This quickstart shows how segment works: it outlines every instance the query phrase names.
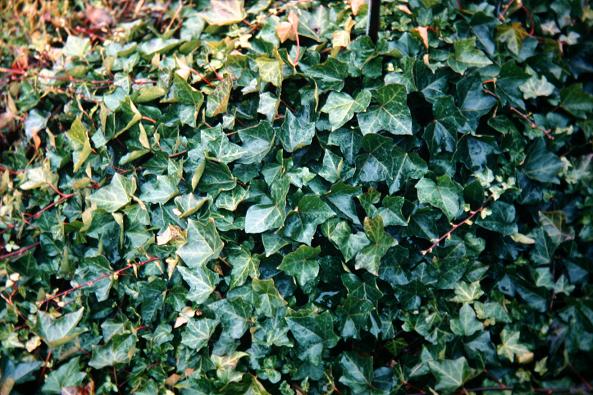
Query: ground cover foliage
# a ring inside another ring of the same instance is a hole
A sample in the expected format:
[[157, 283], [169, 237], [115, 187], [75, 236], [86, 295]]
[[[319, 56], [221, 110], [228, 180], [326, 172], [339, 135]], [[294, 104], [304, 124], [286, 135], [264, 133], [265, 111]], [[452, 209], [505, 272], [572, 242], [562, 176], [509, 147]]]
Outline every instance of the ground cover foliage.
[[579, 1], [442, 2], [437, 0], [384, 1], [379, 42], [373, 43], [364, 33], [368, 9], [364, 1], [336, 2], [213, 1], [122, 4], [113, 7], [63, 2], [15, 3], [2, 11], [1, 194], [1, 393], [267, 394], [540, 393], [588, 393], [592, 388], [593, 308], [591, 279], [593, 251], [592, 149], [593, 125], [591, 9]]

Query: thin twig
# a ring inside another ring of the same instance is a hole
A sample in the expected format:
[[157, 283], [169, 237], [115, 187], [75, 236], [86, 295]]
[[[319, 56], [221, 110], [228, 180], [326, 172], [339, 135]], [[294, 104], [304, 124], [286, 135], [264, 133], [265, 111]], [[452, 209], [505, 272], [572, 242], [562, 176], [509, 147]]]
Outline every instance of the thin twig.
[[109, 277], [116, 276], [134, 267], [140, 267], [152, 262], [159, 260], [160, 259], [156, 257], [152, 257], [147, 260], [143, 261], [139, 263], [130, 263], [122, 268], [112, 272], [104, 274], [86, 282], [56, 294], [47, 298], [39, 303], [38, 304], [39, 309], [45, 304], [51, 301], [61, 297], [69, 295], [71, 293], [84, 288], [90, 287], [94, 285], [98, 282]]
[[469, 224], [469, 223], [477, 214], [482, 212], [485, 209], [486, 205], [490, 200], [490, 197], [481, 207], [475, 210], [469, 212], [469, 216], [459, 223], [453, 224], [451, 228], [444, 234], [434, 241], [432, 245], [428, 248], [420, 252], [422, 255], [426, 255], [431, 252], [435, 248], [444, 240], [450, 237], [453, 232], [460, 227], [465, 224]]
[[15, 256], [19, 256], [30, 250], [35, 248], [40, 245], [40, 242], [36, 242], [31, 245], [24, 247], [10, 253], [5, 254], [0, 256], [0, 260], [10, 258]]

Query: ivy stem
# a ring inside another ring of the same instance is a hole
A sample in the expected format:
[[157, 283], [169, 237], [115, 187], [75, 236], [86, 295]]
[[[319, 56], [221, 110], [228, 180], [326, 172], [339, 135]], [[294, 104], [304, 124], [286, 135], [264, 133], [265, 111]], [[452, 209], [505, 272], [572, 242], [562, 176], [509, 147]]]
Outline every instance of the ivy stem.
[[441, 242], [448, 238], [450, 238], [453, 232], [460, 227], [465, 224], [469, 224], [469, 223], [476, 215], [480, 213], [486, 208], [486, 204], [490, 201], [490, 197], [481, 207], [475, 210], [470, 211], [468, 217], [461, 221], [452, 225], [452, 227], [444, 234], [434, 241], [432, 245], [428, 248], [420, 252], [422, 255], [426, 255], [432, 252], [432, 250], [438, 246]]
[[19, 256], [28, 251], [35, 248], [40, 245], [40, 242], [37, 242], [25, 247], [23, 247], [17, 250], [0, 256], [0, 260], [3, 260], [11, 257], [18, 256]]
[[40, 308], [45, 304], [51, 301], [61, 297], [69, 295], [71, 293], [84, 288], [90, 287], [94, 285], [98, 282], [109, 277], [116, 276], [134, 267], [140, 267], [152, 262], [159, 260], [160, 259], [156, 257], [152, 257], [147, 260], [137, 263], [130, 263], [122, 268], [112, 272], [104, 274], [93, 279], [61, 292], [49, 297], [42, 301], [38, 303], [38, 308]]

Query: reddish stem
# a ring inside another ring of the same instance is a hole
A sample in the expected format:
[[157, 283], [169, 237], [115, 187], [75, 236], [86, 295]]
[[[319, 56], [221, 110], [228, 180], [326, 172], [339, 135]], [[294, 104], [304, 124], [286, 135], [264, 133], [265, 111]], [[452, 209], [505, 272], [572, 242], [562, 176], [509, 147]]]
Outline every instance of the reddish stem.
[[21, 255], [26, 252], [30, 250], [35, 248], [40, 245], [40, 242], [36, 242], [31, 245], [24, 247], [10, 253], [5, 254], [0, 256], [0, 260], [6, 259], [12, 257]]
[[159, 258], [155, 257], [148, 258], [149, 259], [136, 264], [134, 263], [130, 263], [122, 268], [112, 272], [104, 274], [86, 282], [61, 292], [55, 295], [49, 297], [44, 300], [38, 304], [39, 308], [45, 304], [51, 301], [61, 297], [69, 295], [71, 293], [83, 288], [91, 287], [101, 280], [117, 275], [134, 267], [140, 267], [152, 262], [159, 260]]
[[449, 231], [444, 234], [437, 239], [430, 247], [420, 252], [422, 255], [426, 255], [431, 252], [435, 248], [444, 240], [450, 237], [453, 232], [460, 227], [465, 224], [476, 216], [477, 214], [482, 212], [485, 208], [486, 203], [491, 199], [488, 199], [481, 207], [475, 210], [469, 212], [469, 216], [459, 223], [453, 224]]

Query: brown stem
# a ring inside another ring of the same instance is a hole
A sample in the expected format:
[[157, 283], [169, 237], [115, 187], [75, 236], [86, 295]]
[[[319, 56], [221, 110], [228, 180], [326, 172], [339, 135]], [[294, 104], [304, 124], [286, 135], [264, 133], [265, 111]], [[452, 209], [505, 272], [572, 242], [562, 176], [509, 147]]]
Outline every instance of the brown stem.
[[490, 199], [488, 199], [481, 207], [475, 210], [469, 212], [469, 216], [459, 223], [453, 224], [451, 228], [446, 233], [441, 236], [428, 248], [420, 252], [422, 255], [426, 255], [431, 252], [435, 248], [444, 240], [450, 237], [453, 232], [458, 228], [472, 220], [477, 214], [482, 212], [485, 208]]
[[12, 257], [21, 255], [26, 252], [40, 245], [40, 244], [41, 243], [37, 242], [31, 245], [24, 247], [10, 253], [5, 254], [0, 256], [0, 260], [6, 259]]
[[108, 278], [112, 276], [116, 276], [125, 271], [126, 271], [135, 266], [140, 267], [152, 262], [159, 260], [159, 258], [155, 257], [148, 258], [149, 259], [136, 264], [135, 263], [131, 263], [118, 270], [108, 273], [106, 273], [93, 279], [88, 281], [49, 297], [44, 300], [38, 304], [39, 308], [45, 304], [51, 301], [56, 299], [67, 295], [80, 289], [90, 287], [102, 280]]

